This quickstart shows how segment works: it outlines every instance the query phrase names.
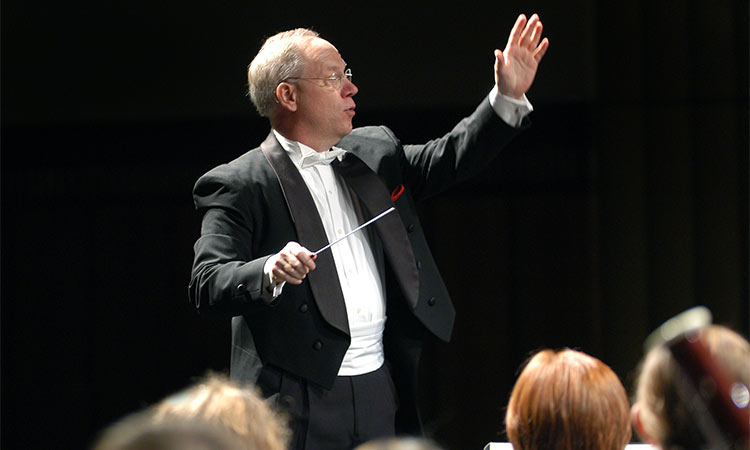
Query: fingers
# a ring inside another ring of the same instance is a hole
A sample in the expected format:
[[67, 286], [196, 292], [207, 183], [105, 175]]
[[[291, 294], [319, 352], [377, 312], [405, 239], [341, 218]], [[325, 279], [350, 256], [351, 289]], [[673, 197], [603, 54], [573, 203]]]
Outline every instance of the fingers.
[[543, 26], [539, 16], [535, 12], [527, 22], [526, 16], [522, 14], [518, 17], [510, 34], [507, 48], [516, 47], [522, 48], [534, 52], [538, 49], [539, 42], [540, 42], [543, 29]]
[[547, 38], [544, 38], [539, 46], [535, 51], [533, 55], [534, 59], [539, 63], [546, 52], [549, 45], [549, 42]]
[[301, 284], [304, 279], [310, 271], [315, 269], [314, 255], [306, 248], [295, 242], [289, 242], [279, 253], [273, 256], [274, 260], [271, 271], [274, 281], [279, 282], [287, 282], [293, 284]]
[[494, 50], [495, 60], [495, 70], [498, 70], [498, 67], [503, 65], [504, 63], [504, 56], [501, 50], [497, 49]]
[[[530, 50], [532, 50], [538, 46], [541, 36], [543, 30], [543, 26], [537, 15], [535, 15], [536, 20], [534, 25], [533, 23], [533, 28], [527, 48]], [[529, 23], [529, 27], [532, 27], [533, 18]]]
[[524, 14], [520, 14], [517, 19], [513, 27], [509, 36], [507, 48], [517, 45], [520, 41], [521, 37], [526, 25], [526, 17]]
[[518, 41], [518, 45], [523, 48], [528, 48], [531, 38], [534, 29], [539, 20], [538, 16], [535, 13], [530, 20], [526, 24], [521, 33], [520, 37]]

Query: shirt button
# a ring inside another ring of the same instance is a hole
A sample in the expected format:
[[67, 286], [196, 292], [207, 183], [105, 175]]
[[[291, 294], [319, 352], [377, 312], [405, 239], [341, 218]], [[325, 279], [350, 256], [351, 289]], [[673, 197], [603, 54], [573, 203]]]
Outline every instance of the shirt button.
[[313, 345], [313, 349], [317, 351], [321, 350], [323, 345], [321, 341], [317, 340], [319, 341], [315, 341]]
[[436, 302], [436, 298], [435, 297], [431, 297], [427, 302], [429, 306], [434, 306]]
[[307, 312], [309, 308], [307, 304], [305, 303], [304, 303], [299, 307], [299, 311], [303, 313]]
[[343, 230], [341, 228], [337, 229], [337, 231], [338, 235], [342, 235], [343, 234]]

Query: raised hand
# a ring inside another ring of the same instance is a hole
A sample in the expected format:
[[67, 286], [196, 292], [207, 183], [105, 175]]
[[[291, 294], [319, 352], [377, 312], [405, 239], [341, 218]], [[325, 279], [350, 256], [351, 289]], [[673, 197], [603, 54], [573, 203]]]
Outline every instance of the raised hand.
[[527, 21], [526, 15], [521, 14], [516, 21], [504, 50], [495, 49], [495, 80], [498, 86], [500, 93], [518, 99], [522, 98], [532, 84], [539, 64], [549, 45], [549, 39], [541, 37], [543, 27], [540, 18], [536, 13]]

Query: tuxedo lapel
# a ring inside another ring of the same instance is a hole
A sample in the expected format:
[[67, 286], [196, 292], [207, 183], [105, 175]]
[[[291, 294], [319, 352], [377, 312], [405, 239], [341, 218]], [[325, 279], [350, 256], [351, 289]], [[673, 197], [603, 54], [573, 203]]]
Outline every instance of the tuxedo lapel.
[[[416, 309], [419, 292], [419, 274], [411, 244], [397, 209], [395, 211], [384, 216], [373, 224], [379, 235], [385, 252], [400, 286], [412, 310]], [[360, 159], [352, 153], [347, 153], [341, 162], [334, 161], [332, 167], [345, 179], [347, 183], [358, 196], [363, 207], [371, 218], [394, 205], [389, 191], [379, 177]]]
[[[301, 175], [272, 133], [261, 145], [261, 150], [275, 172], [280, 184], [296, 230], [299, 243], [310, 250], [313, 251], [328, 244], [326, 233], [313, 199]], [[308, 273], [307, 278], [318, 308], [326, 321], [349, 336], [349, 329], [345, 303], [333, 257], [331, 252], [323, 252], [317, 255], [316, 269]]]

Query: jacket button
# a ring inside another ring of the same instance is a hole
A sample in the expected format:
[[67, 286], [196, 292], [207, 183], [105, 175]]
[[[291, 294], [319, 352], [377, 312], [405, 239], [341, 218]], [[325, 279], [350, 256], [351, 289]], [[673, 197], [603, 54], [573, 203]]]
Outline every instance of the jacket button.
[[242, 283], [241, 283], [237, 285], [236, 289], [238, 293], [243, 293], [245, 290], [246, 292], [246, 285]]
[[412, 233], [415, 229], [415, 225], [413, 224], [409, 224], [406, 229], [408, 233]]
[[436, 298], [435, 297], [431, 297], [427, 302], [429, 306], [434, 306], [436, 302]]
[[299, 307], [299, 311], [303, 313], [307, 312], [309, 308], [307, 304], [305, 303], [304, 303]]
[[417, 268], [420, 269], [422, 268], [422, 264], [421, 261], [417, 261], [416, 264]]
[[315, 341], [313, 345], [313, 349], [317, 351], [317, 350], [321, 350], [323, 345], [321, 341], [317, 340], [319, 341]]

